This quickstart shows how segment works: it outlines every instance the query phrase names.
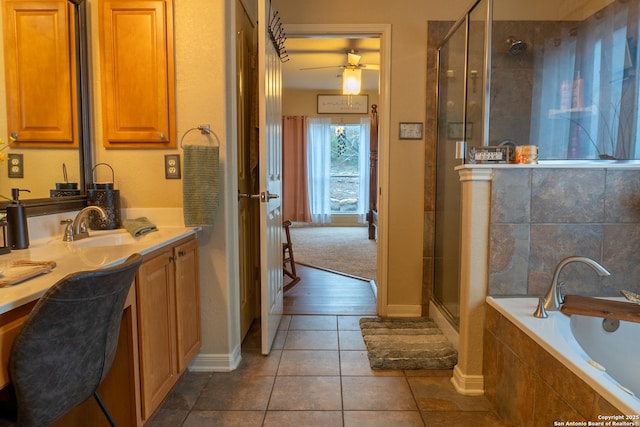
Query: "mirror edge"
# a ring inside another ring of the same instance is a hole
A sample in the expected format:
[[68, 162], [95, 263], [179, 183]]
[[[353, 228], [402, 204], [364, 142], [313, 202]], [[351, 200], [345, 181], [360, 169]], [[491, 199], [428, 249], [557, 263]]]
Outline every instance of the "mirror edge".
[[[75, 8], [74, 24], [75, 28], [75, 43], [77, 55], [77, 76], [79, 125], [78, 136], [80, 179], [80, 187], [84, 192], [86, 185], [92, 183], [92, 170], [91, 165], [93, 157], [92, 147], [89, 141], [91, 133], [90, 95], [89, 76], [88, 40], [87, 11], [87, 0], [68, 0]], [[79, 210], [88, 205], [86, 195], [54, 198], [27, 199], [22, 202], [29, 217]], [[0, 205], [0, 209], [4, 210], [10, 201], [2, 201]]]

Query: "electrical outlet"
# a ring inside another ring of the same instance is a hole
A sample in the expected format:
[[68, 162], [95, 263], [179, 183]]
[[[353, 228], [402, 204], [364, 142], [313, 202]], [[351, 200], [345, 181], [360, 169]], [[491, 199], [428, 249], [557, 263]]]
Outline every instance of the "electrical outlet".
[[165, 169], [165, 179], [181, 179], [180, 159], [180, 155], [176, 154], [171, 155], [165, 155], [165, 163], [164, 161]]
[[24, 165], [23, 154], [17, 154], [8, 154], [8, 178], [24, 178]]

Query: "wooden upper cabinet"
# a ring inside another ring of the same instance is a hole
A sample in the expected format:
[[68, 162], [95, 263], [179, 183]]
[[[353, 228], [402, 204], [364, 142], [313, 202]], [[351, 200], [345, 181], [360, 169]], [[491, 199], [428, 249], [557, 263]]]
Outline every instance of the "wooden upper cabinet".
[[78, 147], [78, 119], [76, 65], [73, 23], [74, 19], [73, 10], [66, 0], [36, 1], [14, 0], [4, 0], [4, 37], [8, 132], [15, 140], [12, 145], [23, 147]]
[[104, 137], [104, 147], [141, 148], [175, 148], [174, 62], [173, 57], [173, 0], [102, 0], [100, 5], [102, 98]]

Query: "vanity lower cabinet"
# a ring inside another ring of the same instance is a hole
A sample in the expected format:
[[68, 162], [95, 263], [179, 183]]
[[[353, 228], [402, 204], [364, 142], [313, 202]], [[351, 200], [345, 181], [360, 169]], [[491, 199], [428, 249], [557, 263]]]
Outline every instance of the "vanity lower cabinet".
[[197, 241], [194, 239], [160, 250], [142, 264], [137, 275], [138, 323], [142, 409], [142, 420], [148, 419], [159, 406], [197, 352], [200, 345], [200, 322]]
[[[119, 427], [142, 427], [158, 408], [199, 350], [201, 341], [198, 245], [195, 236], [190, 236], [146, 254], [127, 299], [121, 325], [118, 348], [111, 370], [99, 388], [99, 392]], [[0, 390], [9, 383], [7, 368], [10, 349], [14, 339], [36, 301], [0, 315]], [[108, 422], [93, 399], [89, 399], [55, 423], [53, 427], [109, 427]]]
[[199, 281], [198, 245], [196, 239], [179, 245], [174, 248], [177, 286], [176, 287], [176, 317], [178, 370], [181, 374], [186, 370], [189, 364], [197, 354], [200, 348], [201, 342], [200, 294]]
[[0, 359], [1, 363], [0, 370], [0, 390], [10, 383], [8, 368], [8, 364], [11, 348], [14, 341], [24, 322], [35, 305], [35, 302], [33, 302], [0, 315]]

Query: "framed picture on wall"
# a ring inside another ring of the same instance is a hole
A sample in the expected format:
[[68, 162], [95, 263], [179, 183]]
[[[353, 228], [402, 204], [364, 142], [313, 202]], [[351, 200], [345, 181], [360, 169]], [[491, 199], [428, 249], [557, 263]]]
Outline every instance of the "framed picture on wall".
[[419, 140], [423, 138], [423, 122], [400, 122], [399, 127], [399, 139], [406, 140]]
[[368, 114], [368, 95], [317, 95], [317, 110], [318, 114]]

